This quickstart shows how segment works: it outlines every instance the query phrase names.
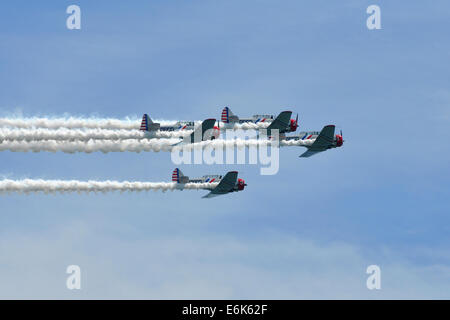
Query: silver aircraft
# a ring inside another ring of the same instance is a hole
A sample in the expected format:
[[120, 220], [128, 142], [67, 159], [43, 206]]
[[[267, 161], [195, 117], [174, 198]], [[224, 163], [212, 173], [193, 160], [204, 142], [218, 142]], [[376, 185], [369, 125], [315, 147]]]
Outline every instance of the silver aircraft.
[[177, 168], [175, 168], [172, 174], [172, 181], [177, 183], [177, 189], [184, 189], [186, 184], [203, 184], [202, 190], [203, 189], [211, 191], [202, 198], [209, 198], [233, 192], [243, 191], [247, 185], [243, 179], [238, 178], [238, 171], [231, 171], [225, 174], [225, 176], [217, 175], [206, 175], [200, 178], [194, 178], [192, 179], [185, 175]]

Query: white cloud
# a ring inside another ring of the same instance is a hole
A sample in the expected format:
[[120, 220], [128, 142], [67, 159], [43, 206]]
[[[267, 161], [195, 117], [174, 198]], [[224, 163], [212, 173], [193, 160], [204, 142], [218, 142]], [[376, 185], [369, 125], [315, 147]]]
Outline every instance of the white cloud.
[[[257, 239], [243, 239], [228, 235], [206, 235], [195, 237], [150, 234], [140, 239], [119, 240], [82, 222], [72, 222], [65, 227], [22, 236], [11, 234], [4, 236], [0, 246], [1, 250], [0, 298], [148, 298], [152, 299], [185, 298], [222, 298], [226, 299], [255, 298], [267, 299], [352, 298], [449, 298], [450, 278], [450, 267], [446, 265], [433, 265], [419, 266], [403, 260], [394, 252], [386, 250], [377, 257], [372, 255], [370, 259], [355, 245], [343, 243], [319, 243], [290, 236], [277, 234], [263, 235]], [[65, 270], [68, 264], [78, 264], [82, 271], [82, 291], [69, 291], [65, 286], [66, 275]], [[372, 292], [366, 288], [366, 267], [371, 264], [379, 264], [382, 272], [382, 290]]]

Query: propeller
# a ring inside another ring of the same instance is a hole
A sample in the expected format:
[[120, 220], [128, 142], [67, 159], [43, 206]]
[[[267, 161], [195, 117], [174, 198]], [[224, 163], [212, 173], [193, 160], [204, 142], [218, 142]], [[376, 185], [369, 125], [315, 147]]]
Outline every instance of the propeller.
[[298, 113], [297, 113], [295, 121], [292, 118], [289, 123], [290, 123], [289, 127], [290, 127], [289, 131], [292, 132], [297, 130], [298, 126]]
[[340, 125], [335, 125], [337, 126], [335, 127], [340, 129], [340, 133], [341, 137], [343, 137], [342, 126]]

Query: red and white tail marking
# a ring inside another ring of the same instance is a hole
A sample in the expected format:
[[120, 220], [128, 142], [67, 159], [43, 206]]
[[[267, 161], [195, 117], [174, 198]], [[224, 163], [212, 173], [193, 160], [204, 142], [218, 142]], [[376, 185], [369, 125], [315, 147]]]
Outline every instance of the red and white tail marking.
[[222, 112], [221, 119], [221, 121], [225, 123], [229, 123], [229, 108], [227, 107], [225, 107]]
[[143, 131], [148, 131], [148, 115], [146, 114], [144, 114], [141, 122], [140, 130]]
[[175, 168], [172, 174], [172, 181], [175, 182], [179, 182], [179, 169], [177, 168]]

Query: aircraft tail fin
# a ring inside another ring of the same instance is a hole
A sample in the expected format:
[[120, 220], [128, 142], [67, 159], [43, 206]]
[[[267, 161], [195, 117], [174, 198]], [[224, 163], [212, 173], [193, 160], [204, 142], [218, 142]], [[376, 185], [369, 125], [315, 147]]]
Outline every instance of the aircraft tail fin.
[[225, 123], [236, 122], [240, 119], [239, 118], [231, 112], [230, 108], [228, 107], [224, 107], [223, 111], [222, 109], [221, 121]]
[[189, 177], [185, 176], [178, 167], [173, 170], [172, 177], [172, 182], [183, 183], [187, 183], [189, 179]]
[[149, 114], [144, 114], [141, 122], [140, 130], [143, 131], [148, 131], [148, 127], [151, 122], [152, 124], [152, 121], [148, 115]]
[[147, 115], [149, 114], [144, 114], [141, 123], [140, 130], [143, 131], [156, 131], [160, 129], [160, 124], [158, 123], [153, 122], [149, 116]]
[[179, 180], [179, 174], [180, 170], [177, 168], [176, 167], [173, 171], [172, 176], [172, 182], [177, 182], [178, 184]]

